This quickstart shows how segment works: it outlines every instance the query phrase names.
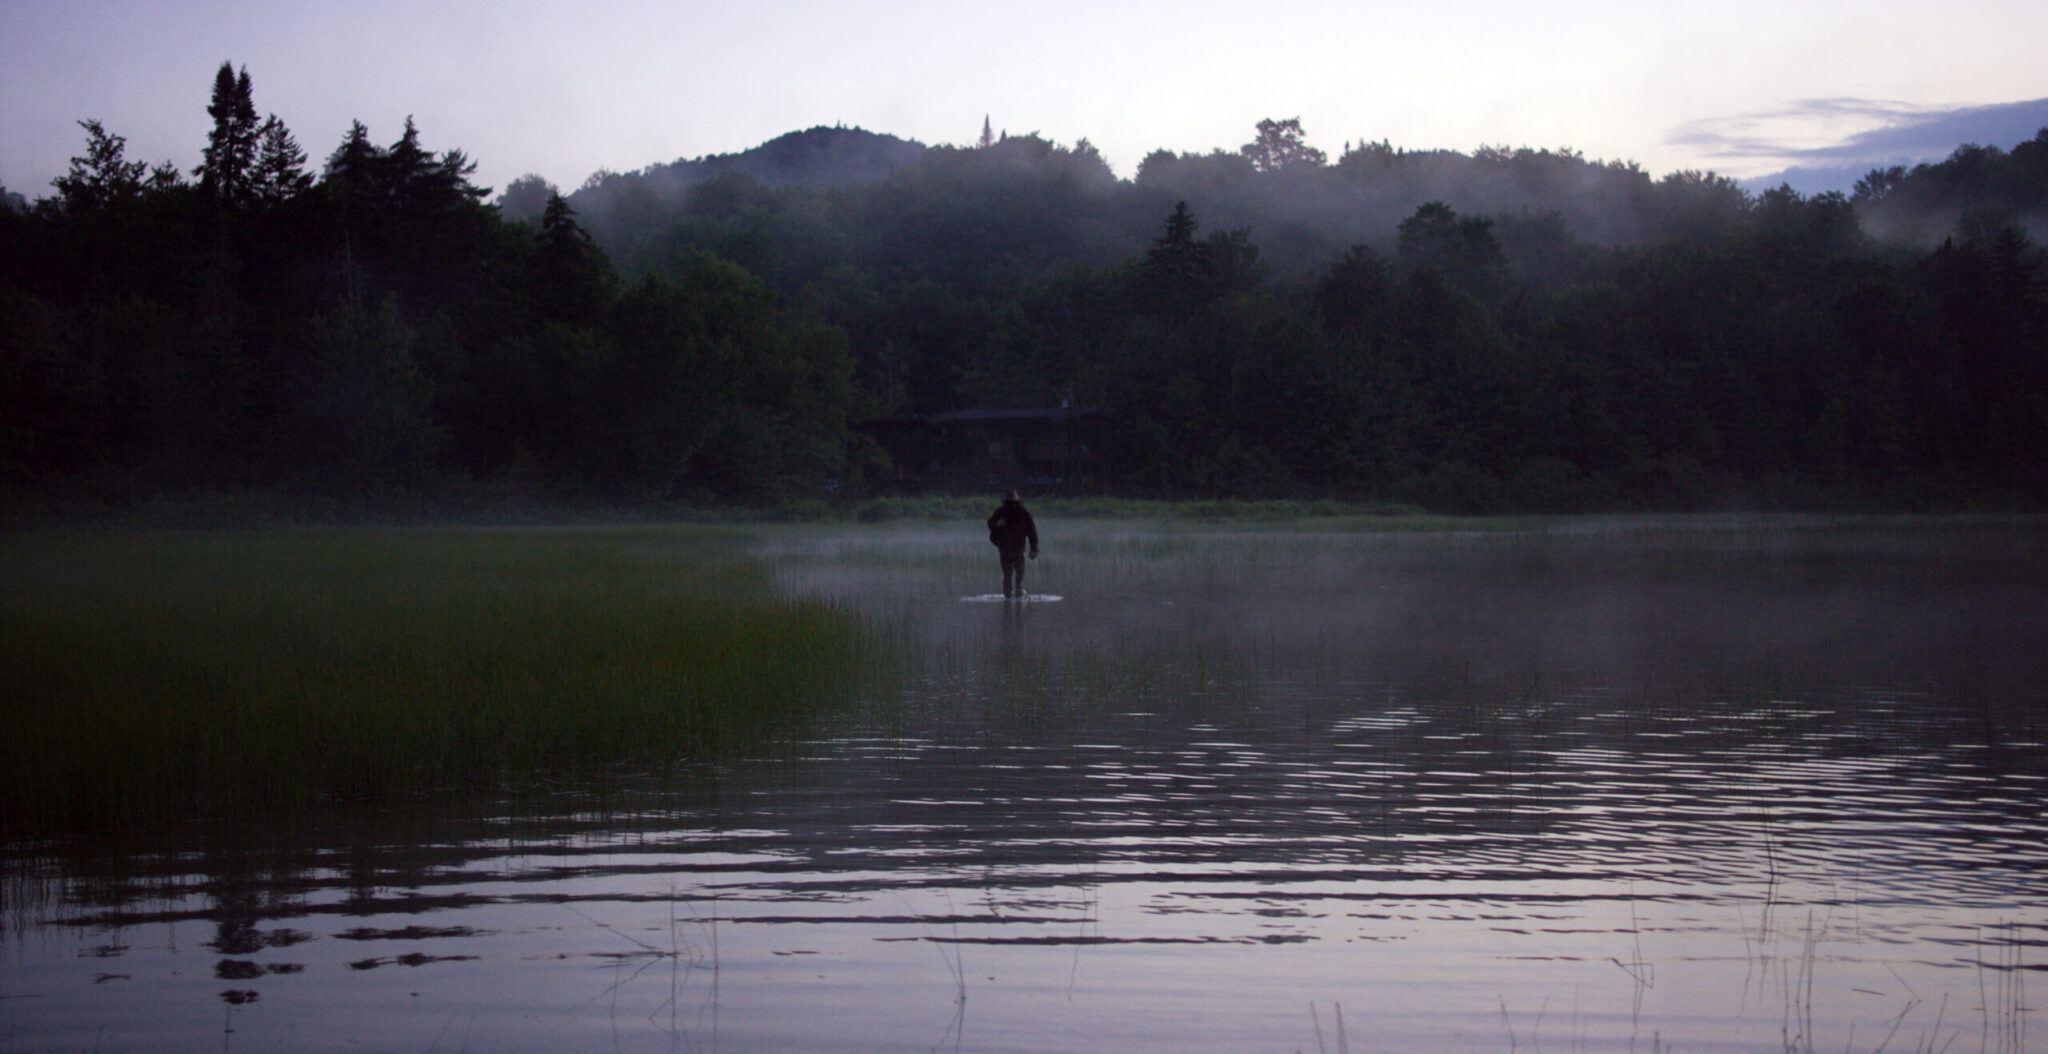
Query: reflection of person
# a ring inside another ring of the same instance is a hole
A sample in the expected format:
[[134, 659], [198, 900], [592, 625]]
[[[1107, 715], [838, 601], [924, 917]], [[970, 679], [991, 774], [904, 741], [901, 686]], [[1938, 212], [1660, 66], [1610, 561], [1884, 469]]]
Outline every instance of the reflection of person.
[[1025, 561], [1028, 547], [1028, 557], [1035, 560], [1039, 554], [1039, 541], [1032, 515], [1022, 505], [1019, 493], [1013, 490], [1007, 493], [1002, 503], [987, 520], [990, 541], [998, 548], [1003, 575], [1003, 593], [1007, 597], [1024, 595]]

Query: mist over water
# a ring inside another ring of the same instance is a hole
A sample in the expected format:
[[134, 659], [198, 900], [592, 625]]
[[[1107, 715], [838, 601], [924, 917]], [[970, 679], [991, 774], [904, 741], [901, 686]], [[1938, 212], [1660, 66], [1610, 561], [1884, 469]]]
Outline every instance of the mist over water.
[[339, 1049], [906, 1050], [1340, 1049], [1378, 1049], [1874, 1049], [2023, 1050], [2048, 903], [2043, 722], [2048, 713], [2048, 535], [2037, 521], [1632, 520], [1559, 522], [1540, 532], [1391, 534], [1077, 525], [1039, 514], [1045, 549], [1026, 584], [1057, 603], [978, 603], [999, 581], [994, 554], [972, 526], [780, 530], [759, 544], [787, 590], [836, 596], [906, 636], [921, 657], [913, 682], [775, 756], [563, 793], [552, 809], [498, 802], [435, 817], [337, 817], [331, 826], [230, 838], [164, 833], [139, 846], [16, 846], [5, 871], [0, 1026], [12, 1049]]

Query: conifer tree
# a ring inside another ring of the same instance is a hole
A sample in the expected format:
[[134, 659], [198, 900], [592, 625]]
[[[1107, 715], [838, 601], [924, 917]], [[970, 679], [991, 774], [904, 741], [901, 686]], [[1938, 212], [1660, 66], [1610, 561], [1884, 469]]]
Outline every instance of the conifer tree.
[[259, 133], [251, 83], [246, 67], [237, 75], [231, 64], [225, 61], [217, 73], [208, 113], [215, 120], [198, 174], [202, 191], [215, 200], [232, 207], [244, 205], [251, 199]]
[[573, 208], [557, 192], [549, 195], [537, 240], [541, 251], [534, 299], [542, 318], [577, 325], [591, 325], [600, 318], [609, 299], [610, 273], [607, 258], [576, 220]]
[[1180, 307], [1201, 300], [1210, 276], [1209, 246], [1195, 238], [1199, 225], [1184, 200], [1177, 203], [1175, 210], [1167, 219], [1164, 232], [1147, 251], [1142, 271], [1154, 297], [1164, 306]]
[[408, 115], [401, 138], [388, 149], [383, 156], [386, 184], [393, 194], [402, 200], [414, 196], [432, 167], [433, 157], [420, 146], [419, 135], [413, 117]]
[[312, 183], [312, 177], [305, 171], [306, 155], [283, 123], [274, 114], [269, 116], [260, 131], [258, 148], [252, 173], [252, 196], [259, 203], [268, 207], [279, 205], [306, 191]]
[[383, 152], [370, 141], [367, 128], [360, 120], [353, 121], [342, 142], [328, 158], [325, 164], [324, 174], [327, 179], [346, 181], [358, 193], [368, 193], [377, 186], [376, 171]]

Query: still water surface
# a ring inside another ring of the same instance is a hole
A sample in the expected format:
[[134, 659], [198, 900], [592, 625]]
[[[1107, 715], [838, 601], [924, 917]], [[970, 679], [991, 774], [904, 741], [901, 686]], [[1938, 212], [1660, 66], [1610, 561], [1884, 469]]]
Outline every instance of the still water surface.
[[1042, 524], [1046, 547], [1030, 585], [1059, 602], [973, 603], [995, 581], [993, 553], [967, 528], [790, 529], [761, 544], [788, 589], [835, 595], [903, 631], [924, 656], [916, 682], [781, 754], [577, 796], [536, 818], [530, 804], [181, 845], [50, 847], [9, 861], [0, 954], [0, 1050], [1787, 1050], [2017, 1050], [2048, 1047], [2038, 970], [2048, 965], [2048, 534], [2039, 522], [1900, 523], [1718, 519], [1559, 523], [1540, 533], [1392, 535]]

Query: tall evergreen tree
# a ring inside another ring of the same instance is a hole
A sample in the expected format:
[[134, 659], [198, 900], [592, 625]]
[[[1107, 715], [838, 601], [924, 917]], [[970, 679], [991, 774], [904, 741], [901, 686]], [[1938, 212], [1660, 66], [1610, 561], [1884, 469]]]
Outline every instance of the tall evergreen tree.
[[1147, 251], [1143, 271], [1155, 297], [1168, 306], [1180, 306], [1183, 302], [1198, 299], [1209, 272], [1206, 245], [1194, 238], [1199, 226], [1185, 200], [1177, 203], [1174, 212], [1167, 218], [1164, 231]]
[[420, 144], [418, 131], [412, 116], [408, 115], [401, 138], [388, 149], [383, 156], [385, 183], [393, 195], [403, 200], [413, 196], [419, 191], [432, 170], [434, 158]]
[[610, 296], [611, 278], [608, 260], [576, 220], [574, 211], [557, 192], [549, 196], [537, 238], [540, 249], [534, 303], [542, 319], [576, 325], [590, 326], [600, 320]]
[[215, 200], [232, 207], [248, 204], [253, 195], [253, 179], [258, 149], [259, 129], [250, 77], [245, 67], [238, 76], [230, 63], [225, 61], [217, 73], [208, 112], [214, 122], [202, 163], [195, 173], [200, 176], [202, 191]]
[[307, 156], [282, 122], [273, 113], [260, 129], [258, 148], [252, 172], [252, 197], [260, 204], [273, 207], [304, 193], [311, 185], [313, 179], [305, 170]]
[[370, 141], [367, 128], [360, 120], [353, 121], [342, 142], [325, 162], [324, 174], [327, 179], [345, 181], [359, 194], [369, 193], [378, 187], [377, 171], [383, 152]]

